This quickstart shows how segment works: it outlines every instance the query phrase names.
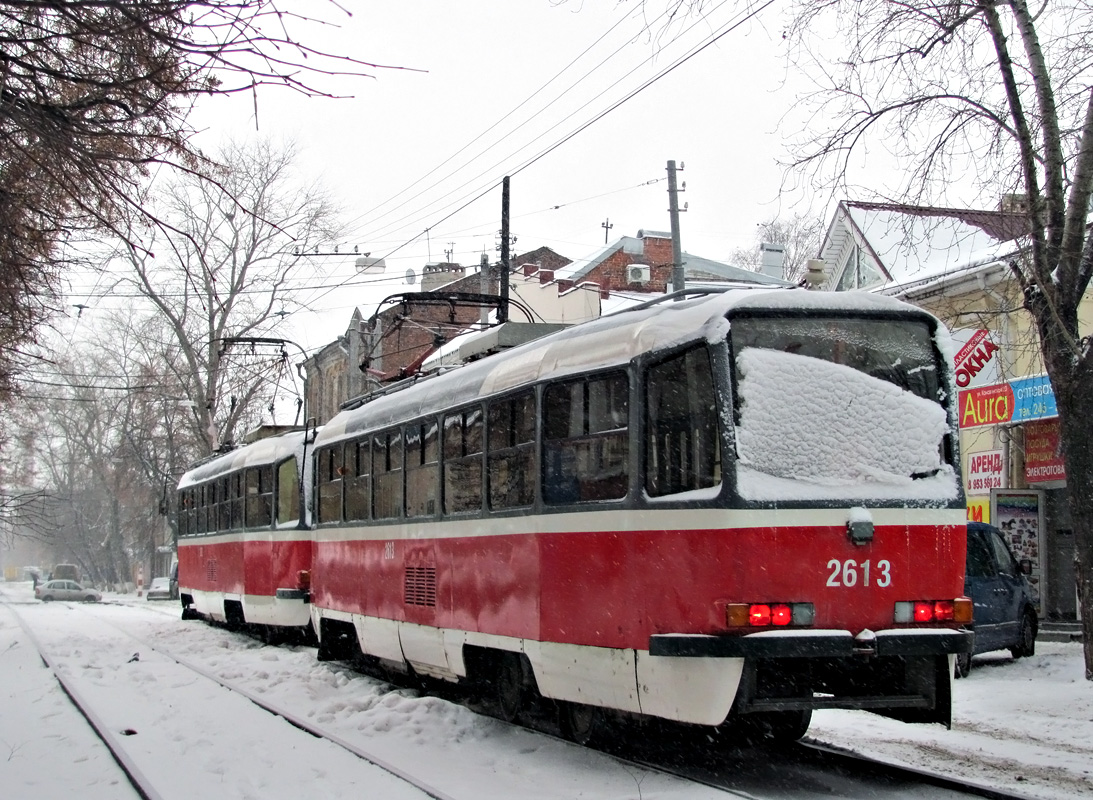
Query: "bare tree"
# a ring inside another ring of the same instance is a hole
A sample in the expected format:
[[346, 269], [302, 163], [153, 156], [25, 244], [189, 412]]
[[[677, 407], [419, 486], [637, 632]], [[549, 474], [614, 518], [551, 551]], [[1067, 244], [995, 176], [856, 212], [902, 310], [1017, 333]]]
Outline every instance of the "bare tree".
[[252, 144], [229, 143], [216, 159], [224, 165], [216, 184], [191, 176], [173, 181], [154, 204], [163, 225], [139, 228], [143, 220], [136, 218], [123, 252], [130, 276], [124, 280], [151, 301], [161, 332], [148, 340], [162, 343], [145, 357], [163, 359], [172, 371], [171, 380], [196, 410], [195, 423], [210, 452], [233, 439], [238, 431], [262, 418], [260, 401], [289, 366], [289, 354], [255, 355], [227, 366], [224, 359], [228, 339], [266, 336], [281, 311], [296, 304], [290, 285], [303, 271], [307, 277], [314, 266], [303, 254], [311, 244], [336, 238], [335, 209], [320, 186], [303, 186], [293, 172], [295, 152], [292, 147], [277, 148], [265, 140]]
[[[13, 370], [32, 357], [27, 348], [54, 310], [58, 281], [67, 264], [62, 245], [66, 240], [108, 232], [124, 236], [128, 230], [118, 222], [144, 206], [143, 191], [150, 172], [162, 164], [211, 178], [214, 165], [192, 146], [187, 118], [192, 105], [202, 95], [253, 92], [262, 85], [276, 85], [309, 95], [326, 95], [317, 85], [332, 75], [364, 75], [380, 66], [310, 48], [299, 37], [300, 32], [329, 23], [315, 17], [317, 4], [293, 0], [0, 0], [0, 398], [12, 390]], [[341, 15], [348, 14], [333, 0], [325, 7]]]
[[808, 259], [815, 258], [819, 251], [826, 224], [822, 218], [794, 214], [790, 219], [773, 217], [757, 225], [754, 246], [748, 249], [738, 248], [731, 253], [730, 260], [735, 265], [758, 271], [761, 263], [760, 245], [764, 243], [780, 245], [785, 250], [781, 277], [789, 281], [796, 281], [803, 276]]
[[[942, 3], [910, 0], [802, 0], [789, 6], [785, 37], [791, 62], [812, 77], [818, 88], [798, 105], [804, 120], [789, 164], [828, 190], [853, 183], [865, 152], [889, 154], [904, 168], [904, 183], [894, 192], [905, 202], [926, 203], [943, 201], [957, 184], [970, 182], [982, 196], [1018, 195], [1030, 230], [1021, 254], [1008, 265], [1039, 335], [1039, 348], [1057, 400], [1070, 513], [1075, 535], [1080, 613], [1083, 627], [1086, 678], [1093, 681], [1093, 418], [1086, 407], [1093, 394], [1093, 336], [1079, 321], [1079, 310], [1093, 276], [1093, 244], [1088, 221], [1093, 188], [1093, 6], [1088, 0], [1060, 0], [1031, 7], [1022, 0], [954, 0]], [[704, 0], [669, 0], [669, 7], [701, 14]]]

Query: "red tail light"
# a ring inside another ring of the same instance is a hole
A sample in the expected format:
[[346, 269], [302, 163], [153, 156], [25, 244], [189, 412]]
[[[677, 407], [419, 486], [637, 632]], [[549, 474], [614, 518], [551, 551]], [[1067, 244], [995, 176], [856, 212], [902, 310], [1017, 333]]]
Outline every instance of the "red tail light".
[[786, 626], [790, 624], [792, 620], [792, 608], [788, 605], [781, 604], [771, 607], [771, 624], [778, 626]]
[[966, 598], [959, 598], [955, 600], [923, 601], [901, 601], [895, 603], [893, 621], [898, 624], [942, 622], [958, 622], [963, 623], [971, 621], [971, 602]]
[[810, 603], [757, 603], [753, 604], [731, 603], [725, 607], [727, 625], [731, 628], [781, 626], [812, 626], [815, 618], [814, 606]]
[[749, 624], [753, 626], [766, 626], [771, 624], [771, 610], [770, 606], [763, 604], [755, 604], [750, 606], [749, 613]]

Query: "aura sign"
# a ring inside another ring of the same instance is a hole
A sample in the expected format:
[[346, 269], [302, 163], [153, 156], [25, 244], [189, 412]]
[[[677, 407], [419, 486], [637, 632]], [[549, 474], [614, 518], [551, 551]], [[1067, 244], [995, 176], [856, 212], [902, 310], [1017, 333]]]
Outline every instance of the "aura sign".
[[1007, 383], [968, 389], [959, 393], [960, 428], [1025, 421], [1055, 417], [1058, 413], [1052, 387], [1046, 375], [1017, 379]]

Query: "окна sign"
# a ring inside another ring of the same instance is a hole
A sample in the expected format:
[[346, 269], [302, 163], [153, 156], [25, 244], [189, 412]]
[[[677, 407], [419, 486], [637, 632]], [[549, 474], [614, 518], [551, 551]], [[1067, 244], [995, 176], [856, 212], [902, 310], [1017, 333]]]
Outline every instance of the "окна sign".
[[[975, 383], [984, 384], [983, 378], [998, 380], [996, 361], [992, 364], [994, 356], [1000, 349], [990, 338], [990, 331], [983, 329], [973, 331], [957, 353], [954, 360], [956, 382], [959, 388], [967, 388]], [[967, 332], [953, 333], [954, 339]], [[988, 365], [993, 366], [994, 370], [987, 370]]]

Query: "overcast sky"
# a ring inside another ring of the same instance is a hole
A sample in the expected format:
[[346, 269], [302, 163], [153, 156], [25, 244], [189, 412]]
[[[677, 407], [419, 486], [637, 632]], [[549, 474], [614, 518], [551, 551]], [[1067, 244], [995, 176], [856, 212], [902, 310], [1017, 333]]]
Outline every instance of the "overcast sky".
[[[801, 210], [798, 194], [781, 195], [779, 120], [793, 103], [795, 87], [787, 87], [776, 8], [753, 3], [754, 19], [736, 2], [709, 3], [706, 15], [665, 26], [660, 3], [599, 1], [407, 0], [397, 3], [352, 3], [352, 18], [328, 8], [325, 16], [342, 27], [316, 31], [311, 41], [328, 50], [407, 70], [373, 70], [374, 78], [322, 82], [350, 99], [302, 98], [281, 90], [261, 93], [256, 114], [250, 96], [211, 99], [197, 110], [202, 146], [212, 147], [225, 136], [262, 135], [296, 140], [305, 170], [330, 188], [341, 202], [351, 232], [341, 242], [320, 245], [387, 256], [386, 280], [374, 290], [335, 291], [322, 299], [325, 309], [347, 311], [373, 297], [407, 289], [405, 274], [433, 260], [477, 264], [483, 250], [496, 260], [501, 206], [500, 179], [511, 174], [511, 223], [516, 253], [545, 245], [572, 259], [583, 258], [618, 236], [669, 228], [666, 166], [669, 159], [684, 165], [681, 225], [684, 250], [717, 260], [753, 243], [757, 222]], [[337, 281], [352, 274], [352, 259], [316, 259]], [[314, 347], [314, 324], [300, 334]], [[707, 42], [705, 50], [671, 68]], [[823, 214], [822, 200], [812, 210]]]

